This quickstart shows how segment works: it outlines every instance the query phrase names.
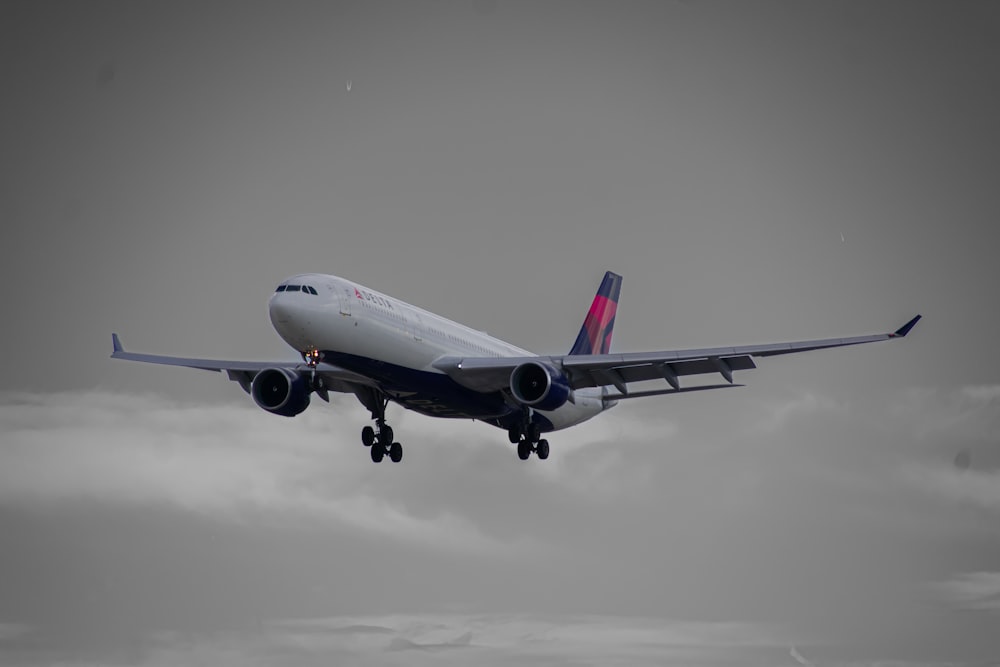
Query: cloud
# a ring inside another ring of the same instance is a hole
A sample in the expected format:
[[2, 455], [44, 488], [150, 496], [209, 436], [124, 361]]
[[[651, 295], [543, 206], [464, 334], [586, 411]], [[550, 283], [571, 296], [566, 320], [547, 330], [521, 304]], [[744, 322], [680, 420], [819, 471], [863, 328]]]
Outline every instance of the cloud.
[[[809, 434], [809, 440], [822, 440], [826, 448], [823, 430], [863, 445], [867, 451], [880, 450], [926, 458], [928, 453], [939, 459], [942, 446], [951, 447], [949, 459], [954, 457], [954, 445], [1000, 441], [1000, 385], [960, 385], [951, 387], [920, 386], [904, 388], [888, 394], [866, 398], [854, 391], [830, 395], [810, 389], [780, 400], [764, 399], [753, 424], [755, 434], [775, 435], [779, 432], [787, 436], [797, 433]], [[825, 428], [836, 424], [836, 429]]]
[[667, 660], [707, 664], [731, 664], [738, 657], [740, 664], [772, 664], [781, 645], [773, 629], [762, 625], [733, 622], [683, 622], [664, 618], [512, 613], [472, 615], [450, 614], [398, 614], [383, 616], [351, 616], [286, 620], [269, 623], [260, 635], [215, 637], [193, 645], [167, 635], [142, 664], [151, 667], [156, 665], [198, 662], [229, 664], [264, 664], [277, 661], [286, 664], [312, 664], [345, 661], [355, 664], [425, 665], [452, 662], [457, 664], [502, 665], [552, 664], [597, 665], [615, 664], [658, 665]]
[[[907, 451], [910, 455], [895, 464], [896, 476], [909, 487], [924, 495], [952, 505], [971, 507], [995, 513], [1000, 511], [1000, 470], [997, 466], [999, 452], [995, 445], [1000, 439], [1000, 385], [967, 385], [947, 389], [933, 388], [910, 388], [886, 409], [888, 425], [882, 429], [911, 434], [911, 441], [901, 443], [900, 451]], [[962, 459], [976, 461], [976, 466], [960, 465]]]
[[947, 580], [933, 583], [930, 588], [943, 600], [958, 609], [965, 610], [1000, 612], [1000, 572], [988, 571], [966, 573], [958, 574]]
[[649, 420], [635, 418], [634, 413], [625, 408], [620, 408], [571, 431], [552, 435], [553, 456], [542, 465], [530, 465], [526, 470], [549, 484], [555, 485], [564, 493], [571, 493], [599, 502], [612, 502], [626, 498], [635, 498], [654, 483], [654, 472], [649, 466], [635, 465], [648, 447], [665, 448], [674, 443], [678, 432], [676, 424], [661, 418]]
[[155, 395], [124, 395], [96, 391], [73, 394], [8, 394], [0, 400], [0, 502], [13, 506], [66, 502], [97, 502], [136, 505], [155, 504], [235, 522], [263, 515], [327, 522], [426, 548], [510, 554], [525, 546], [516, 539], [499, 540], [488, 535], [462, 515], [446, 507], [426, 508], [419, 514], [371, 484], [375, 476], [406, 472], [372, 464], [356, 436], [360, 431], [365, 411], [352, 409], [334, 418], [336, 432], [331, 437], [329, 412], [315, 407], [295, 419], [278, 418], [250, 406], [181, 404]]
[[950, 388], [918, 387], [908, 389], [890, 406], [886, 416], [893, 420], [902, 420], [919, 440], [950, 440], [997, 441], [1000, 437], [1000, 385], [966, 385]]
[[589, 502], [611, 502], [619, 496], [633, 496], [651, 483], [650, 470], [632, 464], [639, 453], [629, 442], [658, 446], [674, 437], [678, 429], [670, 422], [649, 423], [614, 413], [573, 432], [554, 436], [550, 460], [518, 462], [502, 431], [469, 421], [435, 420], [397, 409], [390, 418], [405, 449], [403, 464], [372, 464], [358, 436], [368, 414], [349, 396], [336, 396], [332, 407], [318, 402], [293, 420], [270, 415], [248, 403], [202, 405], [179, 402], [155, 394], [133, 395], [90, 391], [78, 393], [0, 395], [0, 501], [17, 504], [86, 500], [134, 504], [154, 503], [234, 521], [261, 510], [327, 518], [389, 535], [443, 545], [452, 544], [459, 534], [482, 547], [502, 552], [510, 548], [510, 535], [500, 544], [492, 542], [465, 519], [461, 511], [435, 501], [434, 489], [418, 488], [429, 475], [457, 485], [473, 471], [483, 483], [500, 464], [517, 470], [524, 491], [577, 495]]
[[996, 472], [957, 469], [952, 466], [941, 463], [905, 463], [899, 466], [899, 475], [911, 488], [949, 503], [973, 507], [995, 513], [1000, 513], [1000, 473]]
[[484, 666], [629, 664], [638, 666], [671, 664], [768, 666], [795, 663], [808, 667], [823, 665], [842, 667], [932, 667], [941, 661], [877, 660], [827, 660], [819, 664], [804, 657], [797, 647], [788, 645], [786, 634], [764, 624], [733, 622], [686, 622], [668, 618], [566, 614], [509, 613], [474, 615], [444, 614], [404, 614], [300, 619], [270, 622], [259, 635], [233, 634], [192, 641], [169, 635], [162, 636], [158, 646], [139, 663], [142, 667], [181, 664], [263, 665], [270, 664], [308, 664], [405, 665], [409, 667], [447, 664]]
[[971, 385], [960, 388], [961, 393], [966, 397], [978, 404], [991, 403], [995, 404], [1000, 402], [1000, 385]]
[[757, 429], [769, 433], [774, 433], [785, 428], [794, 420], [820, 413], [834, 414], [839, 413], [846, 413], [846, 406], [828, 397], [807, 390], [799, 396], [779, 402], [773, 402], [768, 405], [764, 413], [756, 425]]
[[804, 657], [798, 650], [795, 646], [791, 646], [789, 650], [790, 656], [798, 663], [804, 667], [814, 667], [814, 664]]
[[[981, 539], [981, 528], [954, 521], [969, 513], [960, 504], [995, 507], [992, 477], [972, 470], [958, 475], [947, 458], [916, 457], [908, 411], [883, 417], [896, 398], [856, 404], [814, 393], [780, 410], [767, 423], [784, 429], [780, 436], [747, 427], [760, 414], [754, 401], [716, 402], [676, 399], [667, 411], [653, 400], [624, 405], [593, 423], [554, 436], [551, 460], [519, 462], [502, 431], [471, 422], [434, 420], [395, 408], [390, 419], [407, 449], [402, 465], [372, 464], [358, 436], [369, 415], [349, 396], [337, 396], [332, 407], [319, 402], [294, 420], [270, 416], [248, 402], [205, 406], [157, 397], [95, 391], [46, 395], [10, 394], [0, 397], [0, 507], [20, 509], [88, 503], [162, 507], [219, 521], [252, 524], [252, 532], [270, 536], [269, 525], [300, 524], [332, 544], [357, 544], [351, 566], [333, 577], [357, 578], [358, 600], [372, 581], [387, 582], [366, 609], [533, 608], [589, 609], [675, 615], [725, 609], [742, 619], [786, 619], [808, 636], [869, 640], [866, 627], [916, 625], [945, 639], [952, 630], [906, 619], [903, 592], [926, 585], [926, 571], [956, 572], [939, 549], [911, 549], [946, 530], [949, 537]], [[336, 629], [273, 628], [264, 636], [164, 639], [151, 663], [273, 664], [286, 650], [298, 662], [384, 662], [433, 653], [442, 659], [486, 664], [587, 661], [589, 655], [626, 662], [699, 661], [690, 646], [740, 634], [723, 626], [594, 619], [519, 615], [479, 618], [488, 631], [444, 615], [420, 627], [388, 623], [385, 617], [338, 618]], [[315, 594], [335, 613], [355, 610], [336, 586]], [[787, 637], [777, 637], [760, 663], [790, 662]], [[331, 579], [324, 563], [304, 568], [301, 578]], [[732, 661], [733, 648], [722, 647], [698, 664]], [[940, 407], [932, 394], [912, 394], [907, 400]], [[447, 645], [472, 632], [468, 649]], [[284, 531], [278, 540], [308, 541]], [[962, 488], [971, 481], [978, 491], [971, 498]], [[577, 647], [595, 641], [591, 654]], [[381, 625], [387, 632], [359, 631]]]
[[13, 623], [0, 623], [0, 642], [11, 640], [22, 636], [31, 631], [31, 626], [25, 624]]

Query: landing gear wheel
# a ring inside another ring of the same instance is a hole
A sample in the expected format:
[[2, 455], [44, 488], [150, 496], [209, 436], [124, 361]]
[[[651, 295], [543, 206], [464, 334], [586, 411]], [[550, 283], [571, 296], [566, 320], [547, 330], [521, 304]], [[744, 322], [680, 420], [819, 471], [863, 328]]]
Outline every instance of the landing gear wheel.
[[403, 452], [400, 442], [395, 442], [390, 445], [388, 453], [390, 458], [393, 463], [397, 463], [401, 461]]
[[378, 436], [378, 439], [381, 444], [388, 448], [392, 444], [394, 435], [393, 430], [389, 425], [383, 424], [380, 428]]
[[374, 429], [372, 426], [365, 426], [362, 430], [362, 434], [361, 436], [363, 444], [367, 447], [371, 447], [375, 441], [376, 437]]
[[539, 424], [535, 423], [530, 423], [527, 429], [527, 440], [533, 443], [538, 442], [540, 438], [541, 434], [541, 429]]
[[517, 444], [521, 439], [522, 435], [522, 431], [519, 425], [515, 426], [512, 426], [508, 431], [509, 440], [511, 444]]
[[372, 461], [376, 463], [380, 463], [383, 459], [386, 453], [385, 448], [378, 444], [376, 444], [370, 448], [371, 456]]
[[518, 448], [517, 450], [519, 459], [523, 461], [529, 459], [531, 452], [531, 444], [525, 440], [521, 440], [518, 444]]
[[548, 458], [549, 454], [549, 444], [546, 439], [542, 439], [537, 442], [536, 452], [539, 459], [544, 460]]

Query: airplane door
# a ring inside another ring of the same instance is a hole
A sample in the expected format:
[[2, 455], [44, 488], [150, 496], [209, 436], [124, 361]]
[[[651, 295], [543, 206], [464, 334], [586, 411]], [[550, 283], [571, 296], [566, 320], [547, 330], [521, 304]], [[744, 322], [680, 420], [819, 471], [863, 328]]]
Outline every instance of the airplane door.
[[412, 334], [415, 341], [422, 341], [422, 334], [423, 324], [420, 315], [415, 311], [410, 311], [406, 319]]
[[351, 314], [351, 302], [354, 297], [352, 288], [348, 285], [342, 285], [339, 291], [340, 311], [341, 315], [350, 316]]

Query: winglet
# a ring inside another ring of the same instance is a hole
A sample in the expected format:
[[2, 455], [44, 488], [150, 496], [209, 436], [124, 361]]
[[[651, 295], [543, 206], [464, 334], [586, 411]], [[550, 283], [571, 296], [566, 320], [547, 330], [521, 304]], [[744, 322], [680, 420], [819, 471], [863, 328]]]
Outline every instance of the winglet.
[[112, 333], [113, 345], [113, 352], [117, 353], [125, 351], [118, 336], [116, 333]]
[[905, 337], [914, 326], [921, 318], [921, 315], [918, 314], [913, 318], [893, 333], [889, 337]]

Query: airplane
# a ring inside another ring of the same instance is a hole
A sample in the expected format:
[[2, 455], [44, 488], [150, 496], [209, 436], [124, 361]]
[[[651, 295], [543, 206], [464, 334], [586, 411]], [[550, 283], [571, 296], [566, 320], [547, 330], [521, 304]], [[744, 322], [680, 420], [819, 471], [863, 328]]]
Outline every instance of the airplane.
[[[580, 424], [615, 406], [619, 400], [734, 387], [734, 372], [756, 368], [755, 358], [904, 338], [922, 316], [918, 314], [893, 333], [770, 344], [667, 351], [611, 353], [610, 348], [623, 277], [610, 271], [606, 272], [572, 348], [566, 355], [538, 355], [339, 276], [312, 273], [293, 276], [281, 282], [269, 299], [269, 318], [280, 337], [301, 355], [303, 361], [234, 361], [187, 358], [127, 352], [115, 333], [111, 358], [226, 372], [264, 411], [292, 418], [310, 406], [311, 394], [329, 402], [329, 392], [353, 393], [370, 413], [374, 424], [363, 427], [361, 438], [374, 462], [402, 460], [402, 449], [385, 417], [389, 402], [431, 417], [478, 420], [507, 431], [520, 459], [548, 459], [551, 447], [542, 435]], [[725, 383], [682, 385], [680, 379], [698, 375], [721, 376]], [[664, 382], [657, 389], [633, 390], [631, 383]]]

